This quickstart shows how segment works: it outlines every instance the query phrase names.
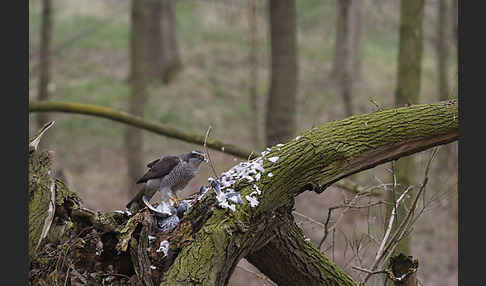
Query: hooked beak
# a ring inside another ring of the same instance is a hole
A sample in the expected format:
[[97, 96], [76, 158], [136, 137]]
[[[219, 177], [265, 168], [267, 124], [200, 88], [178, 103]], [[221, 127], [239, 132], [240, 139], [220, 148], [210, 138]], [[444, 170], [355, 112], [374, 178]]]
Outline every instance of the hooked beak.
[[204, 156], [201, 156], [202, 161], [208, 163], [209, 161], [205, 154], [202, 155]]
[[198, 152], [194, 151], [192, 153], [198, 157], [201, 161], [208, 162], [208, 160], [205, 154], [206, 153], [204, 153], [197, 151]]

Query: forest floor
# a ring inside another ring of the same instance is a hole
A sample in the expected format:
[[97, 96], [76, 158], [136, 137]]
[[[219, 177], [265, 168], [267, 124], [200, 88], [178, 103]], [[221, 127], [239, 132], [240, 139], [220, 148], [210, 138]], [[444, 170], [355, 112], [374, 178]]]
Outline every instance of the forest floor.
[[[211, 137], [256, 151], [263, 151], [252, 143], [251, 121], [258, 119], [262, 131], [266, 96], [269, 86], [269, 44], [267, 14], [261, 4], [258, 9], [258, 92], [260, 112], [256, 115], [251, 112], [249, 92], [249, 40], [245, 6], [238, 1], [189, 1], [178, 1], [176, 7], [177, 29], [183, 70], [169, 86], [153, 83], [144, 117], [202, 135], [212, 126]], [[52, 78], [50, 89], [52, 100], [90, 103], [127, 111], [130, 94], [129, 75], [130, 1], [55, 0], [53, 39], [54, 48]], [[125, 126], [108, 120], [81, 115], [51, 114], [56, 123], [47, 136], [43, 147], [56, 151], [56, 166], [63, 170], [72, 189], [78, 192], [88, 208], [104, 211], [123, 209], [130, 198], [128, 190], [137, 186], [126, 186], [123, 138]], [[419, 259], [419, 279], [426, 285], [457, 285], [458, 272], [457, 142], [441, 149], [431, 171], [426, 200], [430, 203], [416, 224], [412, 236], [412, 255]], [[329, 76], [332, 64], [335, 33], [335, 1], [297, 1], [299, 70], [297, 129], [303, 131], [325, 122], [344, 118], [344, 109], [338, 86]], [[385, 108], [393, 107], [396, 76], [398, 29], [398, 0], [382, 3], [375, 7], [371, 1], [364, 1], [361, 71], [353, 100], [356, 115], [377, 110], [374, 102]], [[371, 211], [347, 211], [332, 236], [323, 245], [322, 250], [355, 278], [361, 275], [350, 266], [368, 265], [376, 246], [370, 237], [379, 237], [383, 230], [384, 210], [377, 208]], [[323, 235], [323, 224], [330, 206], [341, 204], [344, 198], [350, 199], [352, 195], [332, 186], [322, 194], [305, 193], [296, 198], [296, 219], [312, 242], [318, 244]], [[437, 87], [436, 56], [432, 39], [435, 31], [433, 6], [426, 9], [424, 51], [420, 103], [437, 102]], [[37, 98], [39, 32], [40, 28], [40, 1], [29, 1], [30, 70], [29, 75], [29, 100]], [[201, 147], [149, 133], [143, 132], [143, 161], [148, 162], [161, 155], [181, 153]], [[243, 260], [238, 264], [229, 285], [270, 285], [252, 265]], [[352, 180], [369, 187], [391, 182], [390, 163], [352, 176]], [[240, 160], [214, 150], [211, 155], [218, 172], [223, 172]], [[200, 173], [184, 191], [183, 196], [197, 191], [212, 174], [209, 167], [203, 167]], [[420, 185], [430, 150], [414, 155], [417, 163], [416, 185]], [[450, 64], [451, 98], [456, 94], [457, 86], [456, 64]], [[30, 134], [36, 130], [36, 113], [29, 116]], [[377, 279], [368, 285], [384, 285]], [[355, 255], [357, 244], [360, 248], [359, 255]], [[339, 218], [339, 210], [332, 217]]]

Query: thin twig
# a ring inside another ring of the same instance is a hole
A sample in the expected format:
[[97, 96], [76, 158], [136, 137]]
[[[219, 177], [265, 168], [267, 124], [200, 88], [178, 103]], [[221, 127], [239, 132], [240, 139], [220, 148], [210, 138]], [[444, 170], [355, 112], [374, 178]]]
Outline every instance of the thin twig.
[[380, 259], [382, 255], [389, 236], [391, 232], [396, 214], [397, 209], [401, 201], [405, 196], [413, 187], [411, 185], [410, 187], [406, 189], [395, 203], [393, 208], [392, 213], [390, 216], [388, 227], [384, 236], [382, 240], [382, 242], [376, 255], [375, 260], [376, 261]]
[[247, 161], [251, 161], [250, 160], [253, 154], [253, 152], [252, 150], [248, 156]]
[[217, 173], [215, 169], [212, 161], [209, 154], [209, 151], [206, 144], [207, 140], [208, 137], [212, 127], [210, 125], [207, 130], [204, 141], [204, 148], [206, 155], [208, 158], [209, 163], [214, 174], [216, 179], [218, 179], [218, 177]]
[[[437, 153], [437, 148], [431, 154], [426, 166], [425, 171], [424, 179], [416, 196], [409, 210], [405, 219], [400, 225], [395, 232], [392, 238], [387, 242], [385, 247], [383, 249], [383, 243], [387, 239], [383, 239], [382, 245], [378, 251], [376, 259], [371, 268], [371, 271], [374, 271], [382, 259], [386, 256], [385, 262], [393, 251], [402, 237], [405, 233], [416, 220], [416, 218], [411, 220], [412, 217], [417, 207], [417, 203], [420, 196], [425, 190], [429, 177], [430, 165]], [[372, 274], [368, 274], [359, 285], [364, 285], [368, 280]], [[406, 191], [410, 190], [410, 186], [399, 199], [403, 198]], [[394, 217], [392, 213], [390, 220]], [[420, 215], [423, 210], [418, 214]], [[381, 251], [381, 253], [378, 257], [378, 255]]]
[[384, 109], [374, 100], [374, 99], [370, 97], [369, 100], [372, 104], [374, 104], [377, 109], [377, 111], [380, 111]]
[[387, 273], [386, 270], [370, 271], [370, 270], [355, 266], [352, 266], [352, 270], [353, 269], [367, 273], [371, 275], [375, 274], [386, 273]]
[[[392, 168], [391, 171], [393, 179], [392, 192], [392, 201], [395, 202], [396, 196], [395, 198], [396, 192], [397, 182], [396, 173], [395, 162], [397, 161], [392, 161], [391, 164]], [[393, 211], [397, 224], [399, 220], [397, 208], [398, 208], [397, 203], [395, 203], [393, 207]]]
[[295, 214], [303, 218], [308, 221], [313, 223], [324, 228], [325, 226], [325, 225], [318, 221], [314, 219], [299, 212], [295, 211], [293, 211], [293, 214]]
[[64, 284], [64, 286], [68, 285], [67, 284], [68, 279], [69, 275], [69, 272], [71, 268], [71, 265], [70, 265], [67, 270], [65, 279]]
[[[389, 202], [383, 201], [379, 201], [367, 204], [368, 205], [353, 205], [359, 196], [360, 195], [356, 195], [350, 202], [349, 204], [348, 204], [333, 206], [328, 209], [328, 214], [325, 222], [323, 226], [324, 228], [324, 235], [319, 244], [318, 248], [320, 249], [322, 246], [328, 235], [330, 231], [335, 229], [341, 220], [347, 210], [352, 209], [356, 209], [369, 208], [378, 205], [382, 204], [386, 204]], [[345, 208], [345, 210], [341, 213], [339, 218], [337, 219], [335, 224], [330, 228], [328, 228], [332, 211], [340, 208]]]
[[[413, 215], [416, 209], [418, 200], [421, 195], [425, 189], [426, 185], [428, 181], [428, 173], [430, 169], [430, 163], [435, 157], [435, 152], [433, 152], [430, 157], [427, 166], [425, 170], [425, 174], [424, 179], [418, 193], [417, 194], [408, 213], [404, 220], [397, 229], [392, 237], [386, 244], [383, 250], [381, 255], [375, 261], [371, 269], [372, 272], [375, 269], [381, 261], [384, 256], [389, 254], [391, 249], [394, 249], [403, 235], [409, 227], [409, 222]], [[371, 275], [372, 274], [368, 274], [363, 280], [360, 284], [363, 285], [367, 282]]]

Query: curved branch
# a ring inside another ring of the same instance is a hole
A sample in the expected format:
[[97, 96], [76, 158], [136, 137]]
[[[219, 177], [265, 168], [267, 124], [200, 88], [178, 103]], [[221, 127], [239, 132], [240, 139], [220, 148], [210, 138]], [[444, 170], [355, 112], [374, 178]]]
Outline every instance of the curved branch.
[[[65, 102], [41, 101], [29, 101], [29, 112], [59, 112], [80, 114], [91, 115], [120, 122], [162, 135], [173, 138], [182, 140], [191, 143], [203, 145], [204, 143], [204, 136], [194, 134], [187, 132], [159, 123], [145, 120], [142, 118], [131, 114], [100, 106], [79, 103]], [[217, 140], [208, 139], [206, 144], [209, 148], [245, 159], [249, 157], [251, 152], [239, 148], [231, 144], [227, 144]]]

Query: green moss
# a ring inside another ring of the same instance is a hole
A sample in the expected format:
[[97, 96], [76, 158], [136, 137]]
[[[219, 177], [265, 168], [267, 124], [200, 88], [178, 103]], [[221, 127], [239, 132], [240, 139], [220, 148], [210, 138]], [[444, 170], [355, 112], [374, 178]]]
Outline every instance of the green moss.
[[52, 183], [50, 175], [51, 163], [51, 159], [49, 153], [46, 151], [39, 153], [36, 152], [29, 156], [29, 258], [32, 259], [35, 257], [36, 249], [40, 239], [45, 221], [48, 215], [49, 204], [51, 196], [51, 192], [50, 188]]

